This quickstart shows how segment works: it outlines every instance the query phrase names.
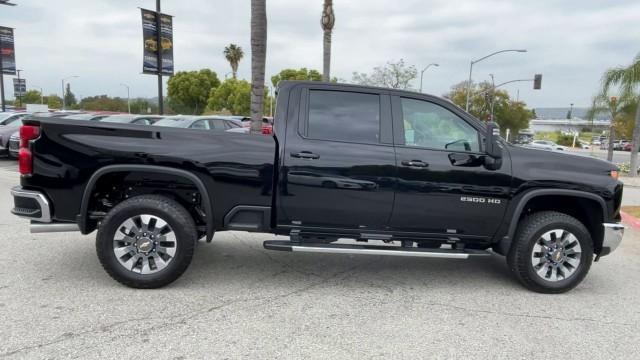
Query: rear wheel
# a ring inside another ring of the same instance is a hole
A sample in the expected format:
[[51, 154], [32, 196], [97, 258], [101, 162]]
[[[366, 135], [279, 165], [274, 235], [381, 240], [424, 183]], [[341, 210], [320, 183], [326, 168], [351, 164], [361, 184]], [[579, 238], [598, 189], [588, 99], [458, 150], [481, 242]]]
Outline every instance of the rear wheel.
[[560, 293], [568, 291], [578, 285], [587, 275], [593, 260], [593, 243], [589, 232], [581, 222], [571, 216], [561, 213], [548, 211], [536, 213], [526, 218], [519, 224], [518, 231], [507, 258], [510, 269], [519, 281], [530, 290], [543, 293]]
[[119, 204], [110, 211], [101, 223], [96, 240], [97, 255], [103, 267], [112, 278], [125, 285], [136, 288], [158, 288], [173, 282], [186, 270], [191, 261], [197, 239], [197, 233], [195, 223], [187, 210], [174, 200], [161, 196], [150, 195], [134, 197]]

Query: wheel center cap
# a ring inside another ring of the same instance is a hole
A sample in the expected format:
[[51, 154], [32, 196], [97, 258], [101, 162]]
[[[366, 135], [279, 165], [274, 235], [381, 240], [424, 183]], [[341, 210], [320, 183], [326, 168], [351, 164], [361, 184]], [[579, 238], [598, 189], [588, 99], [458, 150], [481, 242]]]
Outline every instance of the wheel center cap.
[[551, 256], [552, 260], [557, 263], [561, 261], [563, 257], [562, 251], [561, 250], [557, 250], [553, 252]]
[[153, 243], [150, 239], [146, 238], [140, 238], [136, 243], [137, 248], [141, 251], [147, 253], [145, 252], [149, 252], [153, 247]]

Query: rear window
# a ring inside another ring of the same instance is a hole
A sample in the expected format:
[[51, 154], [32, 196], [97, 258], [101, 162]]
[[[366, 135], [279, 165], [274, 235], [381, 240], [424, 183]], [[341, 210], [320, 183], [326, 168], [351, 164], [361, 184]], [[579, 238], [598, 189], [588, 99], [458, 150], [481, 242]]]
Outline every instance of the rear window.
[[364, 143], [378, 143], [380, 130], [380, 99], [379, 95], [350, 92], [315, 90], [311, 90], [309, 94], [309, 110], [307, 136], [313, 139], [331, 140]]

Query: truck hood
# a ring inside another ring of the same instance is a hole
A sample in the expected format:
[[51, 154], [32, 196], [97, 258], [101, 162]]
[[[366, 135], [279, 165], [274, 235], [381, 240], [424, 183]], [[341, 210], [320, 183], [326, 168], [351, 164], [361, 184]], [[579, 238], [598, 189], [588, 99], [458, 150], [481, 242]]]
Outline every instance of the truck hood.
[[553, 179], [561, 181], [578, 182], [588, 182], [592, 176], [600, 177], [604, 176], [609, 177], [611, 171], [618, 170], [616, 165], [607, 161], [591, 157], [592, 156], [560, 151], [553, 151], [509, 145], [508, 149], [511, 156], [514, 171], [514, 175], [532, 179]]

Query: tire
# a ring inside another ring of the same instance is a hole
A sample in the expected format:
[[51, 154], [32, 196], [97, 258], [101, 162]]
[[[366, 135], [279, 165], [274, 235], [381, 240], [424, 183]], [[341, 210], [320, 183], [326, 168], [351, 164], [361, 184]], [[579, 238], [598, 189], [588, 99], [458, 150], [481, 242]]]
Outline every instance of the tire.
[[96, 237], [96, 249], [99, 260], [106, 272], [114, 279], [124, 285], [134, 288], [148, 289], [162, 287], [171, 283], [181, 276], [191, 263], [198, 237], [195, 222], [185, 208], [175, 201], [167, 197], [155, 195], [145, 195], [131, 198], [122, 202], [113, 208], [102, 221]]
[[581, 222], [570, 216], [562, 213], [550, 211], [545, 211], [533, 214], [522, 220], [518, 227], [518, 231], [507, 256], [507, 263], [514, 276], [528, 289], [536, 292], [553, 294], [569, 291], [579, 284], [586, 276], [591, 266], [593, 259], [593, 243], [589, 232]]

